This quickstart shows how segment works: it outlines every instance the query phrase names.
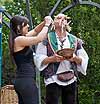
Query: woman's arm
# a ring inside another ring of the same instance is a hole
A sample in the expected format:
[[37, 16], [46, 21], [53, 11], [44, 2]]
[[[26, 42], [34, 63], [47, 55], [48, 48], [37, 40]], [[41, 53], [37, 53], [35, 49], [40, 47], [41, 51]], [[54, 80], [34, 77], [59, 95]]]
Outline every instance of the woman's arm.
[[48, 31], [49, 27], [52, 22], [52, 18], [50, 16], [46, 16], [45, 19], [45, 24], [41, 31], [38, 35], [33, 37], [21, 36], [16, 37], [14, 41], [15, 41], [15, 46], [18, 47], [23, 47], [33, 45], [35, 45], [44, 40], [47, 36]]
[[45, 24], [44, 20], [43, 22], [42, 22], [38, 25], [32, 30], [28, 32], [29, 33], [25, 35], [29, 37], [30, 36], [35, 36], [41, 31]]
[[42, 30], [37, 36], [31, 37], [23, 36], [19, 36], [15, 38], [15, 46], [23, 47], [32, 45], [36, 45], [37, 44], [45, 39], [48, 31], [48, 27], [46, 26], [44, 26]]

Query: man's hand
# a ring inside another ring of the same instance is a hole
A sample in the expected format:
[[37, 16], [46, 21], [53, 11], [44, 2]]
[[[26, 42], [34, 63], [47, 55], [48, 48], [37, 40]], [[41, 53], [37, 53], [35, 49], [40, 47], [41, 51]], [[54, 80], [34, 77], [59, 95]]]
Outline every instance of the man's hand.
[[64, 60], [64, 57], [57, 54], [55, 54], [53, 55], [55, 62], [60, 62]]
[[81, 64], [82, 63], [82, 59], [74, 54], [73, 57], [68, 60], [68, 61], [75, 62], [77, 64]]

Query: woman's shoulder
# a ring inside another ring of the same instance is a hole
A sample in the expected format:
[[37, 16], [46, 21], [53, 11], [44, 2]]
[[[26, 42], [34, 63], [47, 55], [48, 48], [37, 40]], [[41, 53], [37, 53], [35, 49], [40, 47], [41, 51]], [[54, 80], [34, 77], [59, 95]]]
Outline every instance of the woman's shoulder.
[[14, 51], [16, 52], [20, 50], [24, 49], [24, 46], [20, 45], [21, 42], [19, 41], [22, 41], [25, 36], [17, 36], [14, 40]]
[[17, 36], [14, 40], [15, 45], [16, 44], [20, 44], [24, 43], [25, 40], [26, 42], [27, 37], [25, 36]]
[[27, 36], [18, 36], [13, 40], [19, 40], [25, 38]]

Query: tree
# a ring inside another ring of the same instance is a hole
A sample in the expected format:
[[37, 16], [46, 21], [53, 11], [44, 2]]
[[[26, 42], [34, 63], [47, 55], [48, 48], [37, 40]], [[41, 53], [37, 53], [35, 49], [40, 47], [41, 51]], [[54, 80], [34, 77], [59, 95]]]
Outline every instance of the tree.
[[[100, 9], [97, 8], [92, 6], [86, 5], [78, 5], [76, 6], [68, 11], [67, 11], [64, 13], [72, 18], [72, 24], [71, 22], [72, 29], [71, 33], [72, 33], [84, 40], [84, 46], [89, 56], [89, 61], [87, 73], [87, 76], [78, 75], [80, 76], [79, 92], [80, 104], [92, 104], [95, 97], [96, 98], [97, 98], [95, 94], [96, 92], [100, 92], [100, 52], [100, 25], [99, 27], [100, 21]], [[45, 0], [47, 1], [41, 0], [30, 0], [30, 8], [32, 16], [32, 20], [34, 25], [34, 27], [42, 21], [45, 15], [48, 15], [51, 10], [56, 2], [58, 0]], [[3, 54], [3, 69], [5, 73], [7, 73], [7, 75], [5, 75], [5, 78], [3, 78], [4, 84], [7, 84], [8, 82], [9, 75], [14, 72], [14, 69], [11, 64], [9, 57], [8, 42], [9, 28], [7, 28], [4, 24], [3, 29], [3, 36], [2, 40]], [[21, 15], [25, 15], [26, 17], [26, 5], [25, 0], [14, 0], [13, 2], [8, 4], [7, 1], [4, 5], [7, 11], [12, 15], [20, 14]], [[59, 6], [54, 14], [54, 15], [58, 14], [61, 10], [69, 4], [71, 3], [71, 0], [63, 0]], [[100, 3], [100, 1], [98, 0], [92, 0], [98, 3]], [[4, 19], [9, 22], [9, 21], [4, 15]], [[45, 92], [43, 88], [42, 87], [43, 95]], [[42, 84], [41, 86], [43, 87], [44, 85]], [[41, 78], [42, 79], [41, 82], [44, 80]], [[8, 77], [6, 76], [8, 75]], [[97, 104], [99, 104], [98, 102]]]

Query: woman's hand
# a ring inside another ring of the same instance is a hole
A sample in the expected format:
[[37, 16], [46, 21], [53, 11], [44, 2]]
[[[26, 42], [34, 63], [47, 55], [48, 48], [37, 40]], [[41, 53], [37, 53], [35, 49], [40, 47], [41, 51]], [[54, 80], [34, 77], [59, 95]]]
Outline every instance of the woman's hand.
[[46, 16], [44, 19], [45, 23], [46, 24], [44, 25], [49, 27], [51, 23], [52, 25], [53, 22], [53, 18], [52, 20], [51, 16]]

